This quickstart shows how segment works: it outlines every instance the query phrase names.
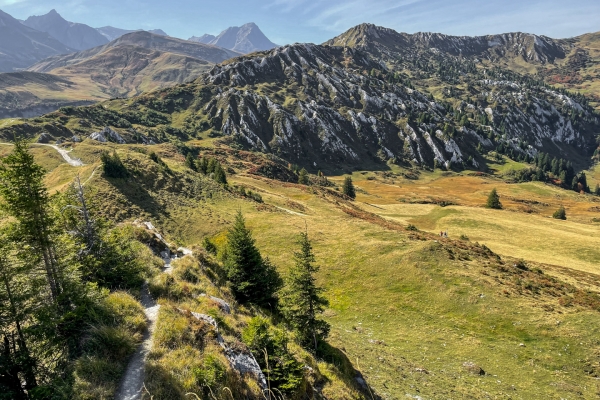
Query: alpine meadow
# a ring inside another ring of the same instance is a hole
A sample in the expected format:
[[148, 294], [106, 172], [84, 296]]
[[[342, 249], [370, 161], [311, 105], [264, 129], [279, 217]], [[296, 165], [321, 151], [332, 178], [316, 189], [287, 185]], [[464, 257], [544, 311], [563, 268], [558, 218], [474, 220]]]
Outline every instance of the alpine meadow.
[[[114, 399], [118, 400], [489, 399], [600, 399], [600, 32], [576, 31], [600, 19], [600, 7], [586, 0], [563, 4], [548, 0], [543, 13], [511, 1], [495, 16], [462, 0], [442, 6], [433, 0], [391, 4], [384, 0], [341, 2], [276, 1], [271, 4], [236, 2], [149, 1], [143, 13], [128, 2], [75, 2], [72, 9], [55, 0], [1, 2], [0, 18], [0, 400]], [[533, 31], [572, 32], [564, 39], [533, 33], [493, 31], [523, 25]], [[407, 22], [426, 31], [473, 32], [471, 36], [401, 30]]]

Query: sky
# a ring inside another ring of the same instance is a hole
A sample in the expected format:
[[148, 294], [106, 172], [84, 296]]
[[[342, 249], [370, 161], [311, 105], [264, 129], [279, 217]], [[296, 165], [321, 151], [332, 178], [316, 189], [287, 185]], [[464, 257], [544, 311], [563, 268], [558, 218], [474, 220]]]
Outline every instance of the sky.
[[31, 15], [42, 15], [55, 8], [66, 20], [88, 24], [93, 27], [112, 26], [125, 29], [162, 29], [172, 36], [186, 39], [192, 36], [199, 36], [205, 33], [216, 34], [230, 26], [239, 26], [248, 22], [255, 22], [272, 41], [278, 44], [301, 42], [321, 43], [360, 23], [367, 22], [410, 33], [421, 31], [437, 32], [454, 35], [467, 35], [471, 36], [519, 31], [561, 38], [576, 36], [584, 33], [600, 31], [600, 0], [368, 0], [139, 0], [0, 0], [0, 9], [16, 18], [24, 19]]

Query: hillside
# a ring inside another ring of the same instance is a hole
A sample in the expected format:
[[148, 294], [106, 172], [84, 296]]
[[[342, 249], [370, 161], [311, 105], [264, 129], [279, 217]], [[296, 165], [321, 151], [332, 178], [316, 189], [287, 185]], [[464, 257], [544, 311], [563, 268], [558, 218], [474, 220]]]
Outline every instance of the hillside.
[[75, 23], [67, 21], [63, 18], [53, 9], [47, 14], [40, 16], [32, 16], [23, 22], [23, 24], [38, 31], [47, 33], [54, 38], [68, 47], [77, 50], [85, 50], [106, 44], [109, 41], [95, 29], [85, 24]]
[[103, 98], [103, 94], [97, 90], [93, 84], [84, 82], [77, 82], [53, 75], [29, 72], [0, 73], [0, 118], [29, 118], [54, 111], [63, 106], [83, 105], [97, 101]]
[[[50, 169], [45, 181], [51, 190], [65, 188], [77, 173], [95, 195], [99, 214], [126, 225], [135, 221], [150, 221], [169, 242], [193, 249], [194, 254], [172, 262], [170, 277], [156, 269], [150, 277], [151, 293], [157, 297], [159, 306], [154, 341], [146, 366], [148, 395], [156, 399], [184, 399], [184, 393], [212, 389], [217, 399], [228, 398], [222, 388], [227, 383], [237, 398], [254, 398], [249, 376], [242, 384], [214, 338], [219, 331], [227, 343], [244, 350], [248, 344], [240, 340], [256, 313], [236, 303], [227, 285], [219, 285], [220, 259], [201, 249], [206, 238], [221, 250], [237, 209], [242, 211], [262, 253], [269, 257], [283, 275], [292, 265], [291, 251], [297, 232], [308, 228], [319, 266], [318, 281], [330, 303], [324, 316], [332, 326], [327, 355], [317, 361], [303, 351], [290, 335], [289, 352], [304, 364], [304, 381], [324, 399], [397, 399], [406, 396], [428, 398], [462, 398], [509, 397], [523, 399], [567, 398], [575, 393], [584, 398], [593, 398], [598, 392], [597, 326], [600, 319], [596, 240], [597, 223], [591, 223], [597, 202], [593, 196], [570, 194], [541, 183], [506, 184], [496, 177], [465, 173], [444, 173], [394, 167], [390, 172], [354, 172], [357, 196], [354, 202], [338, 193], [343, 176], [330, 176], [328, 186], [322, 186], [314, 175], [309, 186], [283, 182], [257, 175], [257, 171], [267, 171], [272, 162], [267, 157], [221, 145], [216, 138], [186, 142], [187, 150], [168, 144], [146, 146], [105, 144], [90, 140], [66, 145], [87, 164], [77, 169], [55, 159], [51, 149], [31, 147], [37, 159]], [[220, 188], [208, 177], [184, 167], [184, 152], [197, 150], [197, 157], [217, 157], [228, 171], [229, 186]], [[109, 396], [113, 375], [92, 376], [81, 362], [76, 377], [76, 389]], [[98, 168], [100, 152], [117, 149], [131, 176], [125, 179], [106, 178]], [[490, 187], [498, 187], [505, 210], [489, 210], [481, 207]], [[500, 246], [496, 238], [503, 226], [519, 235], [509, 247]], [[560, 204], [568, 205], [568, 221], [556, 221], [545, 216]], [[220, 330], [200, 324], [189, 311], [214, 318]], [[562, 231], [561, 246], [543, 239]], [[530, 199], [534, 213], [523, 212], [521, 199]], [[267, 317], [267, 330], [286, 329]], [[437, 200], [452, 200], [454, 205], [423, 204]], [[440, 238], [439, 230], [447, 229], [451, 238]], [[102, 353], [87, 358], [102, 363]], [[533, 235], [519, 229], [522, 220]], [[260, 201], [246, 194], [250, 191], [260, 194]], [[524, 260], [512, 258], [516, 247]], [[153, 151], [163, 164], [151, 160]], [[216, 298], [231, 306], [229, 312]]]
[[64, 105], [83, 104], [80, 102], [93, 102], [114, 97], [129, 97], [148, 91], [194, 80], [206, 72], [216, 63], [240, 54], [211, 46], [155, 35], [148, 32], [139, 31], [124, 36], [106, 45], [80, 52], [48, 58], [28, 68], [31, 72], [0, 76], [2, 82], [1, 95], [4, 100], [1, 113], [1, 118], [30, 117], [54, 111]]
[[27, 27], [11, 16], [0, 10], [0, 72], [10, 72], [27, 67], [40, 60], [54, 55], [70, 53], [74, 50], [63, 44], [46, 33]]

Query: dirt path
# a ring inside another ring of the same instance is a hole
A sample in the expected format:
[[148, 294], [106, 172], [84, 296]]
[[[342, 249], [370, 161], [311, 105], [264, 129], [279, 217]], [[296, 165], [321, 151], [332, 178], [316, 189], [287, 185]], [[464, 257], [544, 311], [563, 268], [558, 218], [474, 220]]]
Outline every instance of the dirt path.
[[[142, 344], [138, 348], [132, 357], [123, 376], [120, 386], [115, 396], [115, 400], [136, 400], [141, 399], [143, 388], [145, 373], [145, 362], [148, 355], [152, 348], [153, 340], [153, 336], [160, 306], [152, 297], [149, 291], [147, 282], [142, 286], [140, 302], [144, 308], [145, 315], [148, 321], [148, 328], [144, 336]], [[162, 271], [169, 274], [172, 272], [171, 263], [172, 258], [164, 252], [160, 254], [165, 264]]]
[[275, 206], [276, 208], [286, 212], [293, 215], [300, 216], [308, 216], [305, 214], [299, 213], [282, 207], [276, 206]]

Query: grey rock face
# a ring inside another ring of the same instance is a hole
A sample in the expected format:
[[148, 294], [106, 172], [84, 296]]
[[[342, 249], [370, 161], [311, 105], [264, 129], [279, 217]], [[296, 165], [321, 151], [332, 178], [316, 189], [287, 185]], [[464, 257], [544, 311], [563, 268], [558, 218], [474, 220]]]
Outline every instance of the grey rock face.
[[23, 22], [24, 25], [42, 32], [45, 32], [68, 47], [78, 50], [84, 50], [108, 43], [108, 40], [95, 29], [84, 24], [70, 22], [61, 17], [55, 10], [51, 10], [48, 14], [41, 16], [32, 16]]

